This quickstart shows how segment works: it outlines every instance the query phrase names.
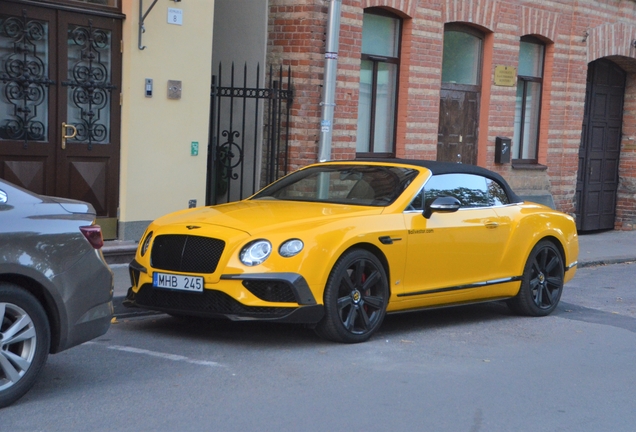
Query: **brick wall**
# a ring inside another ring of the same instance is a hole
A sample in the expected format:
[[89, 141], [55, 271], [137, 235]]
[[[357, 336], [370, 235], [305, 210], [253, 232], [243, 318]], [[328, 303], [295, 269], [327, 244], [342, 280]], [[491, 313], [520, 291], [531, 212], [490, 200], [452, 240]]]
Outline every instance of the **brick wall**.
[[327, 8], [322, 1], [304, 0], [270, 1], [270, 7], [268, 23], [267, 60], [270, 64], [292, 66], [294, 89], [294, 102], [291, 113], [292, 121], [289, 156], [291, 170], [316, 161], [317, 145], [319, 136], [320, 110], [324, 60], [324, 43]]
[[617, 195], [616, 224], [616, 229], [632, 230], [636, 229], [636, 73], [628, 75], [627, 79], [625, 100], [624, 104], [623, 135], [621, 150], [621, 157], [619, 167], [619, 186]]
[[[531, 194], [551, 193], [557, 209], [573, 214], [579, 150], [585, 99], [585, 87], [588, 62], [605, 57], [615, 60], [628, 72], [616, 224], [617, 229], [633, 229], [636, 223], [636, 52], [631, 42], [636, 38], [636, 3], [632, 0], [617, 0], [602, 2], [595, 0], [554, 0], [550, 1], [496, 0], [342, 0], [342, 6], [335, 114], [333, 128], [332, 159], [349, 159], [355, 157], [359, 72], [363, 10], [369, 7], [383, 7], [403, 18], [397, 118], [397, 157], [435, 159], [436, 154], [444, 22], [460, 21], [476, 26], [485, 34], [484, 65], [481, 100], [478, 164], [499, 171], [516, 188]], [[326, 22], [329, 2], [322, 0], [270, 0], [268, 62], [292, 66], [295, 96], [291, 127], [290, 169], [316, 161], [319, 139]], [[494, 144], [496, 136], [512, 136], [516, 88], [492, 85], [495, 65], [518, 66], [519, 37], [534, 34], [546, 43], [544, 85], [538, 159], [544, 170], [527, 170], [494, 164]]]

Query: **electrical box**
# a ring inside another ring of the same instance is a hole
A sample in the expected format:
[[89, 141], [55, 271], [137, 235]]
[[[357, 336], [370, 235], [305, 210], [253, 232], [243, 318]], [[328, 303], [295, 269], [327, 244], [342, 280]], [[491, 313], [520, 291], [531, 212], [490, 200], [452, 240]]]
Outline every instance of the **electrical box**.
[[168, 80], [168, 99], [181, 99], [182, 89], [182, 81], [178, 80]]
[[510, 163], [511, 157], [511, 139], [507, 137], [501, 137], [497, 136], [495, 144], [495, 163], [502, 164], [506, 163]]

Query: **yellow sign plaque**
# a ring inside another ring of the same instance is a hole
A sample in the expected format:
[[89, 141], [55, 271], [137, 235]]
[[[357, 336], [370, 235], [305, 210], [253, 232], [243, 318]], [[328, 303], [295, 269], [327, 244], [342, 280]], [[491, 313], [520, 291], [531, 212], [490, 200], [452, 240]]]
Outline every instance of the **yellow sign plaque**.
[[494, 84], [498, 86], [515, 86], [516, 82], [516, 78], [517, 72], [516, 68], [508, 66], [495, 66]]

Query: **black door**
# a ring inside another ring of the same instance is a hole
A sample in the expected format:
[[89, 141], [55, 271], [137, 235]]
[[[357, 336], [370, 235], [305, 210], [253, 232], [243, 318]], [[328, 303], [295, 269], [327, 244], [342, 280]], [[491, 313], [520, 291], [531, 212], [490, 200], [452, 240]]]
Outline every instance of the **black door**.
[[616, 195], [618, 184], [618, 173], [626, 73], [612, 62], [602, 59], [591, 63], [588, 67], [585, 108], [577, 178], [576, 201], [577, 228], [582, 231], [614, 229], [616, 203]]

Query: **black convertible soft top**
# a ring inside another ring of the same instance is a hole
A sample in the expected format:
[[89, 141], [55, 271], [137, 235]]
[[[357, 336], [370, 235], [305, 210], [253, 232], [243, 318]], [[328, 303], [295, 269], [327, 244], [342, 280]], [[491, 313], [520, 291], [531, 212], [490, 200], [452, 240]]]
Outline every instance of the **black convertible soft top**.
[[[514, 192], [503, 177], [497, 173], [482, 167], [466, 164], [426, 160], [382, 158], [360, 158], [353, 160], [356, 162], [371, 162], [395, 164], [396, 163], [426, 168], [431, 171], [433, 175], [458, 173], [465, 174], [473, 174], [482, 176], [493, 180], [500, 184], [504, 189], [509, 198], [511, 203], [517, 203], [524, 202]], [[337, 161], [340, 162], [347, 162], [345, 161]]]

